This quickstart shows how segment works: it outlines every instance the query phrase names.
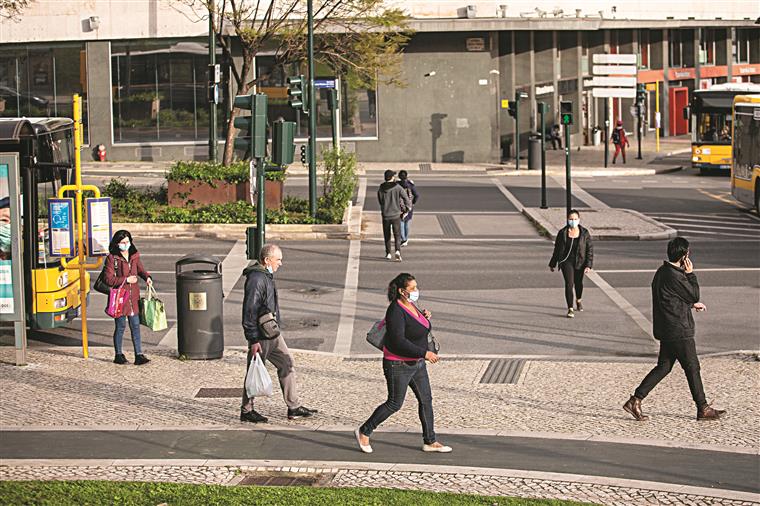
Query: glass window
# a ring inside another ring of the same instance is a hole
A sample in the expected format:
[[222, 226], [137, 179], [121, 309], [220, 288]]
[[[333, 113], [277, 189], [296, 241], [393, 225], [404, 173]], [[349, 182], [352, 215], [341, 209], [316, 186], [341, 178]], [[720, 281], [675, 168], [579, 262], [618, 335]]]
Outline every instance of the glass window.
[[706, 65], [715, 65], [715, 47], [716, 31], [713, 29], [702, 29], [700, 44], [700, 63]]
[[741, 64], [750, 62], [749, 56], [750, 50], [750, 46], [749, 31], [737, 29], [735, 32], [735, 36], [733, 40], [733, 46], [732, 51], [734, 59], [734, 63], [739, 63]]
[[84, 142], [89, 144], [88, 126], [87, 81], [86, 53], [84, 44], [53, 45], [51, 46], [36, 45], [22, 46], [5, 46], [0, 54], [0, 117], [73, 117], [73, 94], [82, 95]]
[[201, 141], [208, 139], [208, 109], [207, 92], [208, 70], [208, 44], [201, 39], [181, 41], [142, 41], [112, 42], [111, 47], [114, 142], [156, 142]]
[[700, 142], [715, 144], [731, 144], [731, 116], [723, 113], [707, 112], [701, 112], [697, 119], [697, 140]]
[[649, 30], [639, 30], [639, 63], [640, 67], [646, 69], [650, 68], [650, 34]]
[[682, 57], [682, 51], [681, 34], [680, 30], [670, 30], [669, 33], [670, 66], [671, 67], [682, 67], [683, 60]]
[[[352, 86], [351, 79], [336, 79], [330, 69], [322, 65], [316, 67], [317, 83], [315, 95], [316, 105], [311, 108], [317, 119], [317, 137], [322, 138], [330, 138], [332, 134], [331, 112], [328, 107], [328, 98], [329, 90], [335, 83], [340, 89], [340, 112], [341, 134], [342, 138], [376, 138], [378, 133], [377, 120], [377, 95], [375, 90]], [[286, 81], [287, 77], [301, 73], [292, 66], [278, 63], [273, 56], [260, 56], [255, 59], [258, 91], [268, 95], [269, 119], [273, 121], [281, 118], [287, 121], [295, 121], [297, 125], [296, 136], [301, 139], [308, 135], [308, 116], [291, 108], [288, 104], [287, 86]]]

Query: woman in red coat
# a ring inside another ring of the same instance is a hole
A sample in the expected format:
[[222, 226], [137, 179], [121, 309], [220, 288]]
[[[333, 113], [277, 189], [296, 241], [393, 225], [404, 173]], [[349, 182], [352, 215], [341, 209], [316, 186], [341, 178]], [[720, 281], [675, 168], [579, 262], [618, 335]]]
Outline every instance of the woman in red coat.
[[119, 287], [123, 285], [129, 290], [129, 296], [126, 302], [123, 315], [114, 319], [115, 328], [113, 337], [114, 341], [115, 355], [114, 364], [126, 364], [127, 360], [122, 350], [122, 339], [127, 323], [129, 324], [135, 352], [135, 365], [147, 364], [150, 360], [142, 353], [141, 342], [139, 312], [139, 303], [140, 289], [138, 283], [138, 276], [144, 280], [148, 286], [152, 286], [152, 279], [140, 260], [140, 255], [133, 242], [131, 234], [125, 230], [119, 230], [114, 235], [109, 246], [110, 253], [105, 259], [105, 283], [112, 287]]

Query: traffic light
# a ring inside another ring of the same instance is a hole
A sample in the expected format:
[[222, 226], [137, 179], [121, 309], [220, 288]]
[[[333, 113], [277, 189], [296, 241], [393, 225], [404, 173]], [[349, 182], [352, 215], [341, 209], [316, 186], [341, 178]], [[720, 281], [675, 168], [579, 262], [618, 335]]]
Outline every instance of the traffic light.
[[258, 256], [261, 246], [259, 242], [257, 231], [257, 227], [246, 227], [246, 258], [249, 260], [257, 260]]
[[337, 90], [333, 88], [327, 89], [327, 96], [328, 110], [332, 111], [337, 109], [339, 100]]
[[308, 161], [307, 155], [308, 147], [307, 145], [301, 145], [300, 148], [300, 160], [302, 164], [307, 165]]
[[301, 110], [308, 115], [309, 107], [309, 102], [308, 85], [305, 80], [303, 75], [288, 77], [287, 80], [289, 101], [288, 102], [289, 106], [297, 110]]
[[637, 88], [636, 97], [636, 104], [640, 106], [644, 105], [646, 101], [646, 92], [645, 85], [643, 84], [639, 84]]
[[295, 147], [294, 142], [294, 138], [296, 126], [296, 122], [275, 121], [273, 125], [272, 134], [272, 163], [282, 166], [286, 166], [293, 163]]
[[564, 125], [573, 125], [573, 105], [571, 101], [560, 101], [560, 109], [561, 123]]
[[234, 149], [243, 150], [253, 158], [260, 158], [265, 156], [267, 140], [266, 129], [267, 105], [267, 95], [261, 94], [252, 94], [248, 95], [235, 96], [234, 107], [244, 110], [251, 110], [250, 116], [240, 116], [235, 118], [233, 122], [235, 128], [240, 129], [240, 133], [234, 142]]
[[507, 107], [509, 115], [514, 118], [518, 117], [517, 116], [517, 101], [513, 100], [507, 102], [508, 107]]

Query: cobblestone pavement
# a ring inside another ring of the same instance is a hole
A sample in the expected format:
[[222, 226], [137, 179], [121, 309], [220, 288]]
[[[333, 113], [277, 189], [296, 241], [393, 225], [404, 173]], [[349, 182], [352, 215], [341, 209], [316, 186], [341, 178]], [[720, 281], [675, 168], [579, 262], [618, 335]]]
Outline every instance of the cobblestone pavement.
[[[702, 373], [708, 398], [729, 411], [727, 417], [718, 423], [697, 423], [685, 376], [677, 367], [650, 395], [642, 406], [653, 418], [647, 423], [634, 422], [620, 407], [655, 362], [622, 363], [528, 361], [518, 384], [479, 384], [480, 379], [488, 365], [488, 360], [445, 360], [429, 366], [438, 432], [466, 429], [487, 429], [511, 432], [547, 433], [571, 433], [597, 437], [646, 439], [755, 449], [760, 448], [760, 405], [756, 402], [760, 389], [760, 363], [752, 354], [702, 358]], [[0, 353], [0, 405], [0, 428], [42, 426], [49, 428], [95, 426], [124, 427], [190, 427], [202, 426], [241, 427], [238, 417], [239, 398], [194, 398], [199, 388], [241, 388], [245, 369], [245, 353], [239, 349], [226, 350], [223, 359], [206, 361], [180, 361], [164, 350], [146, 350], [153, 361], [144, 366], [113, 365], [111, 348], [90, 348], [90, 359], [84, 361], [78, 348], [30, 349], [28, 367], [12, 366], [13, 348], [1, 348]], [[319, 409], [319, 416], [289, 422], [276, 380], [274, 396], [257, 400], [257, 410], [270, 417], [270, 425], [314, 428], [329, 426], [354, 427], [363, 422], [386, 395], [380, 361], [342, 359], [334, 356], [294, 352], [300, 395], [305, 405]], [[384, 427], [420, 430], [416, 404], [412, 397]], [[275, 370], [269, 366], [270, 374], [276, 379]]]
[[245, 476], [260, 473], [282, 473], [293, 476], [326, 473], [334, 476], [324, 485], [331, 487], [358, 487], [387, 488], [530, 498], [546, 498], [571, 500], [606, 505], [624, 506], [635, 505], [756, 505], [760, 502], [647, 489], [570, 481], [525, 478], [466, 473], [422, 472], [306, 467], [184, 466], [9, 466], [0, 465], [0, 480], [80, 480], [139, 481], [201, 484], [234, 485]]

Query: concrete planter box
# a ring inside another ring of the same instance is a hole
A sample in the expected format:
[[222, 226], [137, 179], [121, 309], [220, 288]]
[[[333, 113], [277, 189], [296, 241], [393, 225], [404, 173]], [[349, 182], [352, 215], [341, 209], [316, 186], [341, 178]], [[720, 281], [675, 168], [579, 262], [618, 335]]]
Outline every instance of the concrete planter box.
[[[250, 197], [250, 182], [232, 183], [221, 180], [216, 180], [211, 184], [195, 181], [184, 183], [173, 181], [168, 181], [168, 204], [174, 207], [198, 207], [204, 205], [229, 203], [239, 201], [248, 201]], [[282, 209], [283, 191], [283, 182], [266, 180], [265, 185], [265, 200], [266, 208], [277, 210]]]

